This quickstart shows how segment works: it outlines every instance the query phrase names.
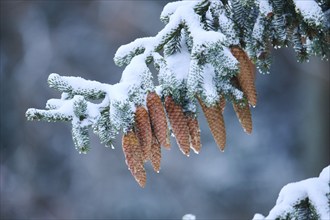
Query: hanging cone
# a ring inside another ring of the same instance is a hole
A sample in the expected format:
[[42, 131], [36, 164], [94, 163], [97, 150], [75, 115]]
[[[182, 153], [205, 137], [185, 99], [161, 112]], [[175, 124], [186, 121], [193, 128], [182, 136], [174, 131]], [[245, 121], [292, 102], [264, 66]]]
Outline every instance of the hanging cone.
[[220, 96], [220, 98], [219, 105], [222, 113], [223, 113], [225, 108], [226, 102], [224, 97], [222, 96]]
[[159, 172], [160, 168], [161, 158], [161, 146], [156, 137], [153, 134], [152, 139], [152, 143], [151, 150], [149, 156], [150, 161], [151, 161], [152, 166], [155, 172]]
[[177, 141], [177, 143], [180, 149], [185, 155], [189, 156], [190, 149], [189, 132], [188, 126], [187, 123], [187, 119], [183, 112], [183, 110], [181, 106], [175, 103], [172, 97], [171, 96], [167, 96], [165, 100], [165, 108], [174, 134]]
[[155, 92], [150, 92], [147, 96], [147, 107], [149, 112], [150, 120], [154, 133], [161, 145], [168, 149], [170, 148], [170, 142], [168, 129], [167, 122], [164, 109], [160, 98]]
[[257, 95], [254, 80], [255, 82], [255, 69], [254, 65], [251, 61], [247, 55], [241, 48], [237, 47], [233, 47], [232, 46], [231, 51], [234, 57], [239, 61], [240, 67], [240, 71], [238, 75], [237, 76], [239, 83], [240, 86], [243, 92], [246, 96], [248, 100], [248, 101], [252, 106], [256, 106], [257, 100]]
[[221, 151], [224, 151], [225, 146], [226, 142], [226, 134], [225, 125], [222, 113], [222, 109], [221, 109], [219, 104], [217, 104], [213, 106], [207, 107], [198, 97], [198, 100], [201, 106], [208, 123], [212, 134], [217, 144]]
[[244, 131], [249, 134], [253, 133], [252, 132], [252, 120], [251, 115], [250, 108], [248, 104], [249, 103], [237, 103], [233, 102], [233, 107], [236, 113], [237, 117], [239, 120], [242, 126]]
[[133, 130], [128, 132], [128, 133], [123, 135], [122, 142], [122, 146], [128, 168], [135, 179], [141, 187], [144, 187], [146, 182], [146, 173], [144, 167], [144, 163], [142, 157], [143, 157], [143, 153], [137, 137]]
[[136, 109], [135, 116], [135, 120], [136, 134], [138, 138], [140, 144], [142, 148], [143, 154], [143, 160], [145, 161], [149, 158], [149, 154], [151, 149], [152, 139], [152, 133], [151, 126], [148, 113], [146, 109], [142, 106], [138, 106]]
[[198, 122], [197, 117], [193, 115], [187, 115], [187, 124], [189, 129], [190, 141], [190, 146], [194, 151], [194, 152], [198, 154], [200, 151], [201, 147], [200, 134], [200, 130]]

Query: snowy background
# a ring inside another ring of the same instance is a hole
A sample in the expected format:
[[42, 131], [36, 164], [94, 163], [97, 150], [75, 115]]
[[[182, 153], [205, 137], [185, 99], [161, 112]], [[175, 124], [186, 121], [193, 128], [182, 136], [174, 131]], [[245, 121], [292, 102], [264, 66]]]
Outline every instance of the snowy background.
[[196, 215], [197, 219], [251, 219], [256, 212], [266, 215], [275, 204], [280, 189], [288, 183], [318, 175], [329, 162], [329, 62], [322, 62], [317, 57], [304, 64], [297, 63], [291, 49], [275, 50], [271, 75], [257, 75], [258, 106], [252, 110], [254, 126], [253, 135], [247, 135], [243, 132], [231, 106], [227, 106], [224, 114], [228, 137], [226, 152], [222, 154], [215, 144], [203, 115], [200, 115], [203, 147], [199, 155], [192, 154], [188, 159], [181, 153], [172, 138], [172, 147], [170, 151], [163, 150], [162, 170], [159, 174], [153, 172], [151, 166], [147, 165], [147, 184], [145, 189], [140, 188], [127, 169], [121, 147], [121, 137], [117, 138], [115, 151], [104, 147], [95, 136], [91, 134], [92, 150], [86, 155], [79, 155], [74, 148], [69, 123], [26, 122], [25, 112], [29, 107], [43, 108], [48, 98], [59, 98], [59, 93], [49, 88], [46, 82], [49, 74], [55, 72], [64, 75], [78, 76], [106, 83], [117, 83], [124, 68], [114, 66], [113, 57], [118, 47], [140, 37], [153, 36], [164, 27], [158, 18], [167, 1], [1, 1], [1, 44], [0, 48], [1, 62], [1, 170], [1, 219], [36, 218], [49, 219], [130, 218], [139, 219], [156, 218], [177, 219], [188, 213]]

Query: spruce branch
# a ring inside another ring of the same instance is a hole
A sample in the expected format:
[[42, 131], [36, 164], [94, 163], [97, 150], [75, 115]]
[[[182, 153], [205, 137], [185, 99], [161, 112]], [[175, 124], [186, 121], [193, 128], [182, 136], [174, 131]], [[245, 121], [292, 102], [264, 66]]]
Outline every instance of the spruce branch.
[[[48, 85], [62, 93], [60, 99], [50, 99], [46, 104], [46, 110], [28, 109], [25, 116], [30, 120], [70, 121], [72, 125], [72, 134], [74, 143], [79, 152], [85, 153], [89, 148], [89, 128], [95, 133], [106, 146], [113, 146], [113, 140], [119, 132], [123, 131], [124, 149], [125, 156], [132, 173], [142, 187], [145, 183], [144, 171], [141, 167], [141, 157], [143, 162], [149, 159], [157, 172], [160, 168], [160, 145], [170, 149], [169, 135], [170, 131], [175, 135], [180, 148], [185, 155], [189, 155], [189, 147], [198, 153], [200, 149], [200, 132], [196, 121], [197, 109], [197, 102], [199, 102], [208, 121], [213, 135], [220, 149], [225, 150], [226, 133], [222, 112], [226, 101], [231, 102], [245, 131], [251, 133], [252, 125], [250, 105], [256, 106], [255, 71], [256, 67], [261, 73], [268, 73], [271, 65], [271, 49], [290, 46], [294, 48], [298, 61], [306, 61], [312, 54], [327, 60], [329, 53], [330, 36], [329, 26], [329, 5], [326, 1], [270, 0], [248, 0], [244, 1], [232, 0], [201, 0], [197, 1], [179, 1], [167, 4], [164, 8], [160, 18], [166, 26], [155, 36], [140, 38], [119, 48], [114, 57], [115, 64], [124, 68], [120, 82], [112, 85], [84, 79], [77, 77], [63, 76], [53, 73], [48, 78]], [[151, 64], [158, 72], [156, 85], [152, 77]], [[141, 150], [142, 156], [136, 156], [133, 151], [140, 148], [148, 150]], [[147, 125], [148, 135], [140, 130]]]
[[294, 219], [309, 220], [328, 219], [330, 214], [330, 196], [329, 198], [330, 190], [330, 181], [329, 176], [330, 170], [330, 166], [326, 166], [322, 171], [318, 177], [311, 178], [303, 180], [298, 182], [290, 183], [283, 187], [280, 192], [275, 206], [269, 212], [268, 216], [264, 216], [260, 214], [255, 214], [253, 220], [259, 220], [274, 219], [283, 220]]
[[49, 75], [48, 80], [49, 87], [57, 90], [60, 92], [70, 94], [71, 96], [78, 95], [84, 96], [85, 98], [95, 100], [99, 99], [103, 99], [105, 96], [104, 84], [101, 83], [96, 81], [86, 80], [82, 78], [78, 77], [71, 77], [61, 76], [55, 73], [53, 73]]

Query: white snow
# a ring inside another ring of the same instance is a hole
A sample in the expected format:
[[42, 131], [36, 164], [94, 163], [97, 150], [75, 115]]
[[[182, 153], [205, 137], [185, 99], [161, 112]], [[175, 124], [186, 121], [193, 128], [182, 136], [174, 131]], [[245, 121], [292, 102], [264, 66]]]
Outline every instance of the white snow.
[[108, 95], [110, 100], [112, 101], [117, 100], [115, 101], [120, 101], [127, 100], [128, 98], [128, 92], [131, 85], [132, 84], [128, 83], [121, 82], [108, 87], [107, 92]]
[[[238, 68], [237, 68], [239, 64], [238, 60], [235, 58], [228, 47], [222, 47], [224, 56], [224, 59], [222, 59], [223, 65], [232, 70], [237, 69], [238, 71]], [[224, 75], [227, 73], [223, 71], [222, 70], [221, 75], [225, 76]]]
[[123, 58], [128, 55], [137, 48], [145, 48], [144, 54], [149, 54], [154, 52], [158, 45], [166, 39], [167, 39], [168, 34], [179, 28], [178, 27], [182, 24], [186, 25], [188, 28], [191, 36], [194, 40], [194, 49], [199, 49], [199, 47], [206, 44], [210, 44], [220, 42], [224, 42], [227, 38], [221, 33], [213, 31], [207, 31], [202, 28], [200, 21], [200, 17], [195, 12], [193, 8], [200, 1], [187, 1], [183, 3], [185, 4], [171, 5], [167, 9], [165, 6], [164, 16], [169, 13], [169, 14], [174, 10], [174, 6], [178, 6], [170, 17], [169, 23], [154, 37], [136, 39], [136, 40], [128, 44], [121, 46], [117, 51], [115, 55], [115, 60], [119, 60]]
[[211, 104], [213, 104], [219, 100], [219, 95], [216, 88], [214, 80], [215, 76], [214, 68], [212, 65], [208, 64], [206, 64], [203, 69], [203, 86], [202, 84], [203, 89], [203, 93], [205, 96], [206, 97], [205, 102], [210, 105]]
[[[187, 2], [183, 1], [177, 1], [175, 2], [171, 2], [166, 5], [163, 9], [161, 13], [160, 18], [163, 19], [171, 15], [175, 12], [178, 7], [182, 6], [186, 6], [187, 4]], [[193, 3], [194, 5], [196, 4], [194, 3]]]
[[318, 4], [313, 0], [294, 0], [296, 7], [296, 11], [301, 13], [304, 18], [305, 21], [311, 23], [309, 22], [316, 24], [316, 25], [320, 25], [322, 23], [323, 19], [323, 14], [322, 10]]
[[162, 90], [165, 88], [174, 86], [176, 85], [171, 85], [174, 83], [170, 81], [174, 78], [174, 74], [172, 70], [168, 67], [167, 63], [163, 57], [158, 53], [155, 52], [151, 55], [153, 55], [155, 65], [157, 65], [159, 69], [158, 76], [158, 80], [160, 84], [161, 85], [157, 86], [156, 92], [157, 94], [161, 94]]
[[179, 81], [181, 82], [182, 80], [187, 79], [189, 71], [190, 61], [191, 61], [190, 54], [187, 49], [185, 43], [182, 43], [181, 49], [180, 52], [178, 52], [170, 56], [166, 57], [166, 62], [169, 69], [174, 73], [174, 77]]
[[74, 116], [73, 107], [73, 100], [67, 100], [63, 101], [63, 103], [61, 107], [53, 111], [56, 111], [62, 113], [66, 115]]
[[87, 114], [89, 118], [94, 119], [98, 118], [99, 117], [100, 117], [99, 105], [98, 104], [90, 103], [92, 102], [87, 102], [87, 109], [86, 114]]
[[182, 220], [196, 220], [196, 216], [192, 214], [185, 214], [182, 218]]
[[[94, 81], [88, 80], [78, 77], [72, 77], [60, 76], [55, 73], [50, 74], [49, 79], [50, 80], [68, 87], [72, 90], [78, 91], [87, 90], [99, 90], [105, 92], [106, 95], [102, 102], [97, 104], [90, 102], [86, 100], [87, 106], [86, 114], [87, 118], [80, 122], [78, 118], [74, 115], [74, 102], [79, 101], [84, 99], [84, 97], [80, 95], [76, 95], [71, 99], [67, 99], [69, 95], [65, 92], [62, 93], [61, 99], [51, 99], [46, 103], [46, 108], [52, 109], [48, 111], [49, 115], [58, 113], [63, 115], [72, 117], [72, 123], [79, 123], [83, 126], [87, 126], [93, 124], [100, 116], [100, 112], [104, 107], [116, 102], [123, 103], [127, 102], [129, 99], [129, 92], [132, 87], [136, 85], [140, 85], [142, 80], [141, 74], [135, 74], [143, 71], [147, 68], [145, 64], [144, 59], [139, 56], [135, 56], [133, 60], [133, 65], [126, 68], [123, 74], [121, 82], [113, 85], [108, 84], [104, 84]], [[132, 102], [130, 106], [133, 112], [136, 108]], [[114, 111], [113, 105], [111, 105], [110, 113]], [[133, 69], [134, 66], [139, 69]]]
[[234, 24], [232, 20], [230, 19], [223, 13], [225, 13], [223, 10], [223, 12], [219, 14], [219, 22], [220, 28], [227, 37], [226, 42], [229, 45], [237, 45], [239, 44], [239, 40], [238, 36], [237, 36], [234, 28]]
[[63, 105], [63, 100], [59, 99], [49, 99], [46, 103], [46, 109], [57, 109]]
[[256, 23], [255, 22], [252, 34], [253, 38], [259, 41], [262, 41], [262, 36], [264, 31], [264, 27], [265, 26], [261, 25], [261, 17], [260, 14], [257, 18]]
[[[193, 39], [193, 45], [191, 54], [198, 53], [205, 49], [205, 45], [224, 43], [226, 39], [225, 35], [219, 32], [204, 30], [200, 22], [200, 16], [194, 12], [194, 6], [200, 2], [198, 1], [186, 1], [184, 2], [176, 2], [168, 4], [165, 7], [161, 15], [161, 19], [169, 16], [168, 22], [166, 25], [155, 37], [143, 38], [138, 39], [126, 45], [121, 46], [117, 51], [114, 58], [117, 63], [122, 59], [135, 55], [131, 53], [138, 48], [145, 50], [141, 55], [136, 55], [126, 67], [125, 69], [120, 83], [131, 84], [131, 87], [125, 86], [124, 90], [129, 90], [136, 85], [140, 86], [142, 77], [141, 76], [149, 71], [149, 70], [145, 63], [145, 59], [152, 54], [154, 60], [160, 67], [158, 78], [161, 81], [174, 84], [171, 80], [174, 77], [178, 83], [187, 80], [189, 85], [189, 73], [196, 64], [196, 60], [191, 60], [191, 56], [188, 50], [185, 46], [185, 42], [181, 42], [182, 47], [180, 52], [174, 54], [164, 59], [161, 55], [157, 53], [156, 48], [165, 41], [168, 40], [168, 35], [179, 28], [183, 23], [187, 28], [190, 35]], [[218, 97], [214, 83], [212, 82], [214, 75], [214, 69], [208, 66], [204, 77], [208, 80], [204, 85], [207, 96], [212, 100]], [[109, 97], [110, 100], [114, 99], [118, 100], [118, 97], [114, 97], [114, 90], [112, 87]], [[235, 65], [236, 59], [230, 54], [234, 61], [227, 65]], [[119, 94], [119, 99], [123, 99], [127, 98]], [[157, 92], [161, 91], [162, 87], [157, 87]], [[223, 21], [230, 25], [230, 21]], [[183, 38], [183, 33], [181, 33]], [[194, 86], [190, 88], [195, 88]]]
[[122, 75], [120, 82], [121, 83], [125, 83], [134, 85], [135, 84], [141, 84], [142, 79], [141, 77], [141, 73], [143, 74], [144, 72], [149, 71], [149, 69], [146, 64], [145, 62], [146, 56], [143, 54], [141, 54], [136, 56], [132, 59], [130, 64], [126, 66], [126, 67], [123, 72]]
[[[196, 14], [193, 8], [186, 5], [185, 5], [181, 7], [178, 7], [174, 14], [170, 17], [170, 21], [168, 25], [157, 35], [157, 36], [162, 34], [164, 30], [166, 34], [167, 33], [169, 28], [167, 26], [172, 27], [176, 27], [181, 23], [183, 23], [188, 26], [190, 33], [194, 40], [194, 44], [195, 46], [199, 45], [215, 43], [219, 41], [223, 41], [225, 40], [225, 36], [221, 33], [212, 31], [205, 31], [201, 25], [199, 15]], [[191, 1], [195, 4], [199, 2], [198, 1], [194, 2], [195, 1]]]
[[319, 177], [321, 180], [330, 182], [330, 166], [329, 166], [325, 168], [324, 168], [320, 174]]
[[[100, 117], [100, 109], [101, 109], [109, 104], [110, 100], [114, 101], [123, 102], [127, 101], [130, 88], [136, 84], [141, 82], [140, 74], [133, 74], [129, 71], [135, 72], [131, 65], [123, 74], [122, 78], [122, 82], [113, 85], [107, 84], [103, 84], [96, 81], [86, 80], [80, 77], [73, 77], [61, 76], [55, 73], [50, 74], [48, 80], [67, 86], [74, 91], [95, 90], [99, 90], [105, 92], [106, 96], [101, 103], [97, 104], [86, 101], [87, 103], [87, 108], [86, 113], [88, 118], [82, 122], [85, 126], [92, 123]], [[50, 114], [55, 113], [59, 113], [68, 116], [72, 116], [73, 123], [76, 123], [79, 119], [75, 117], [74, 110], [74, 102], [80, 99], [84, 99], [84, 97], [80, 95], [76, 95], [71, 99], [67, 99], [68, 94], [63, 91], [61, 99], [50, 99], [46, 104], [46, 108], [53, 109], [49, 111]], [[138, 55], [133, 62], [135, 66], [139, 65], [138, 68], [143, 71], [142, 67], [146, 67], [145, 63], [141, 61]]]
[[120, 46], [117, 50], [114, 57], [115, 63], [117, 59], [121, 59], [137, 49], [140, 48], [140, 49], [145, 48], [145, 45], [149, 43], [147, 42], [153, 42], [153, 37], [147, 37], [143, 38], [138, 38], [132, 42], [128, 44]]
[[253, 220], [264, 220], [265, 218], [266, 217], [261, 214], [257, 213], [256, 213], [253, 218]]
[[161, 96], [162, 90], [163, 90], [162, 85], [159, 85], [155, 87], [155, 91], [157, 95]]
[[285, 214], [293, 210], [293, 206], [300, 202], [299, 201], [304, 199], [308, 197], [310, 202], [315, 208], [321, 220], [322, 219], [329, 219], [330, 213], [330, 209], [326, 195], [329, 191], [330, 175], [330, 166], [324, 168], [319, 177], [311, 178], [294, 183], [290, 183], [283, 187], [279, 194], [275, 207], [270, 211], [268, 216], [264, 217], [260, 214], [256, 214], [252, 220], [263, 219], [274, 219], [280, 216], [285, 216]]
[[109, 86], [106, 84], [91, 80], [87, 80], [80, 77], [66, 76], [60, 76], [59, 74], [55, 73], [51, 73], [48, 78], [48, 81], [52, 81], [53, 80], [58, 81], [62, 81], [62, 82], [67, 84], [72, 87], [73, 90], [96, 90], [94, 89], [100, 90], [104, 90], [105, 86]]
[[272, 13], [272, 9], [273, 10], [271, 5], [269, 4], [268, 0], [260, 0], [259, 2], [259, 6], [260, 14], [264, 15], [262, 16], [266, 16], [270, 13]]

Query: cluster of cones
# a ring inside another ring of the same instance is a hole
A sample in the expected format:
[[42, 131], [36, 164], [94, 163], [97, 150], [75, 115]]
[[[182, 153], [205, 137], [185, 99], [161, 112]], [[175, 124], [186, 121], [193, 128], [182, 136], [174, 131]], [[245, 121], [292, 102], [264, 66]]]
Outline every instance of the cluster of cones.
[[189, 156], [190, 148], [191, 148], [198, 153], [201, 147], [200, 138], [200, 132], [197, 118], [192, 115], [183, 112], [183, 110], [181, 106], [175, 102], [171, 96], [167, 96], [165, 99], [165, 111], [161, 99], [155, 92], [150, 92], [147, 96], [147, 109], [142, 106], [137, 106], [135, 114], [135, 128], [123, 135], [122, 143], [127, 165], [132, 174], [140, 186], [144, 187], [146, 180], [146, 172], [144, 168], [144, 162], [150, 161], [155, 171], [159, 173], [161, 158], [161, 146], [170, 149], [170, 138], [166, 114], [171, 125], [172, 131], [176, 138], [179, 148], [185, 155]]
[[[167, 117], [178, 145], [183, 154], [189, 156], [191, 148], [196, 154], [201, 150], [200, 131], [198, 121], [195, 114], [184, 112], [181, 106], [175, 102], [171, 96], [165, 97], [165, 110], [159, 96], [154, 92], [150, 92], [147, 96], [147, 109], [143, 106], [137, 106], [135, 114], [135, 125], [132, 130], [123, 135], [122, 144], [127, 166], [140, 186], [144, 188], [146, 181], [146, 172], [144, 166], [145, 161], [150, 161], [155, 171], [159, 173], [161, 158], [161, 145], [167, 149], [170, 149], [170, 137], [167, 121]], [[230, 50], [240, 64], [240, 72], [234, 80], [239, 88], [243, 91], [246, 102], [237, 103], [233, 102], [233, 106], [239, 120], [245, 132], [252, 133], [252, 122], [249, 104], [255, 107], [256, 103], [256, 92], [254, 83], [255, 77], [255, 70], [252, 63], [244, 51], [238, 47], [234, 47]], [[225, 106], [225, 100], [222, 95], [219, 102], [212, 106], [207, 106], [202, 100], [198, 99], [208, 123], [212, 134], [221, 151], [225, 149], [226, 137], [225, 125], [223, 117], [223, 113]]]

